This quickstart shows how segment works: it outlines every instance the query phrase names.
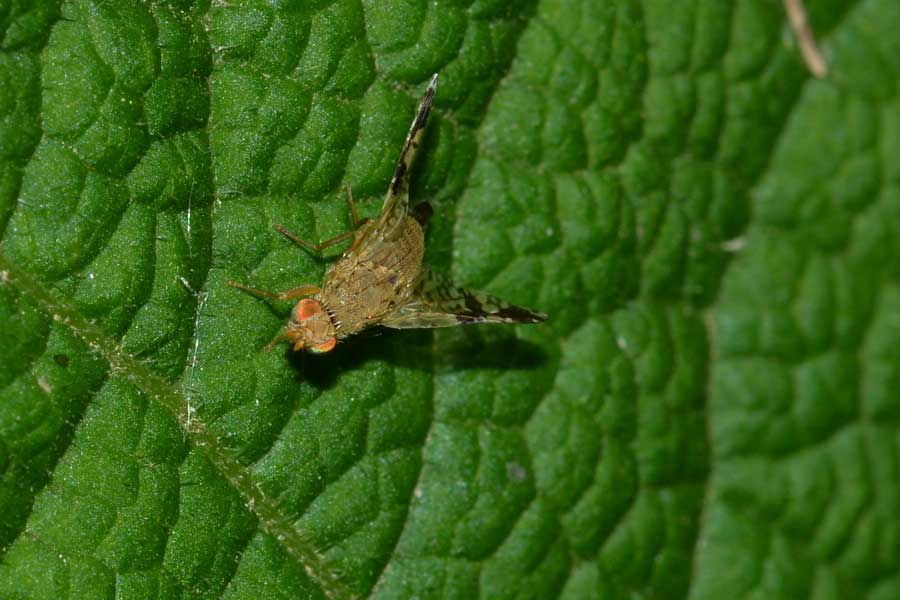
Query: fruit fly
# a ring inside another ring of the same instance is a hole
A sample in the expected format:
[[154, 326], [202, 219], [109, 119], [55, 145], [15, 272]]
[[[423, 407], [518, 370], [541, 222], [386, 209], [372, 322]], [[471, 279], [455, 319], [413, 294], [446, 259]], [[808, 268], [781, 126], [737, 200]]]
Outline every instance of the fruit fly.
[[411, 210], [409, 206], [409, 173], [430, 112], [438, 78], [436, 73], [427, 87], [405, 141], [380, 215], [374, 220], [360, 220], [348, 187], [348, 202], [354, 229], [317, 245], [304, 240], [277, 224], [275, 229], [292, 241], [315, 252], [352, 238], [350, 246], [328, 271], [322, 286], [302, 285], [280, 293], [269, 292], [229, 280], [227, 284], [261, 297], [284, 301], [301, 298], [294, 307], [286, 326], [264, 349], [269, 350], [281, 341], [288, 340], [296, 351], [303, 349], [315, 353], [332, 351], [338, 341], [376, 325], [399, 329], [432, 328], [479, 323], [536, 323], [545, 320], [546, 316], [503, 301], [493, 296], [461, 288], [423, 266], [424, 244], [424, 227], [431, 214], [431, 207], [425, 202]]

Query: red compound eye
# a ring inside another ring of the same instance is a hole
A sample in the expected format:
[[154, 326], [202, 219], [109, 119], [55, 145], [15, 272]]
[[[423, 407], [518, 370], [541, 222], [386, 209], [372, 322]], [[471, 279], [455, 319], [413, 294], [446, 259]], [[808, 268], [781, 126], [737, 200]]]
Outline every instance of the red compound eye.
[[331, 351], [335, 347], [336, 343], [336, 338], [332, 336], [327, 339], [323, 342], [319, 344], [310, 347], [310, 351], [317, 353], [325, 353]]
[[322, 312], [322, 307], [318, 301], [311, 299], [301, 299], [297, 308], [297, 316], [299, 321], [304, 321]]

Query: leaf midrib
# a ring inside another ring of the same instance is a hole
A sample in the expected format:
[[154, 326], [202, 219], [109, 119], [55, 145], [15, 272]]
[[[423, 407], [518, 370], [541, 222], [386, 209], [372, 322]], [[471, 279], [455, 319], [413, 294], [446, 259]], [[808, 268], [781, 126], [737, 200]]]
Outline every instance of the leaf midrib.
[[97, 325], [81, 314], [77, 307], [60, 295], [55, 293], [12, 263], [0, 251], [0, 272], [4, 273], [4, 280], [36, 301], [54, 321], [67, 327], [95, 353], [108, 363], [109, 373], [122, 376], [148, 397], [156, 401], [175, 417], [180, 427], [193, 446], [201, 451], [215, 468], [238, 493], [247, 509], [255, 515], [263, 529], [283, 546], [287, 553], [296, 559], [310, 578], [327, 597], [337, 600], [355, 598], [355, 594], [340, 580], [338, 575], [316, 549], [310, 537], [280, 511], [278, 503], [264, 493], [252, 474], [207, 426], [200, 420], [184, 395], [164, 378], [153, 373], [149, 367], [125, 351]]

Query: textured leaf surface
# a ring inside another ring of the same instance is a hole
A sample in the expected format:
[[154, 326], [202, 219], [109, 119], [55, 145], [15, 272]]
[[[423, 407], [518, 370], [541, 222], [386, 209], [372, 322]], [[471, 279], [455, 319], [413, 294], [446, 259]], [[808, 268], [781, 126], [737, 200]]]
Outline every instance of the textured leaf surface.
[[[778, 1], [535, 1], [69, 2], [11, 0], [0, 5], [0, 598], [627, 598], [895, 598], [900, 596], [900, 456], [900, 240], [900, 6], [893, 0], [809, 0], [810, 17], [832, 69], [826, 81], [810, 79]], [[442, 79], [411, 194], [435, 205], [426, 260], [456, 280], [551, 314], [544, 325], [365, 335], [320, 358], [260, 350], [282, 324], [289, 306], [266, 303], [224, 285], [230, 277], [273, 291], [320, 280], [328, 263], [291, 245], [271, 228], [277, 222], [311, 240], [330, 238], [349, 226], [343, 188], [351, 184], [363, 214], [376, 215], [423, 83], [438, 70]]]

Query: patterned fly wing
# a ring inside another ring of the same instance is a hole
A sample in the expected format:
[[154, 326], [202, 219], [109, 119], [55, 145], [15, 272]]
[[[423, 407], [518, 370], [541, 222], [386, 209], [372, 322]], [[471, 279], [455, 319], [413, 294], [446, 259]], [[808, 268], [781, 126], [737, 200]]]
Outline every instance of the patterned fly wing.
[[494, 296], [458, 287], [449, 280], [427, 269], [423, 269], [422, 277], [418, 286], [411, 296], [409, 301], [383, 320], [382, 325], [396, 329], [449, 327], [464, 324], [487, 323], [536, 323], [546, 320], [546, 315], [510, 304]]
[[434, 74], [419, 105], [416, 115], [411, 125], [399, 158], [380, 214], [376, 221], [366, 227], [357, 243], [360, 254], [364, 254], [368, 246], [391, 240], [402, 229], [409, 211], [409, 173], [425, 128], [437, 86], [438, 74]]

